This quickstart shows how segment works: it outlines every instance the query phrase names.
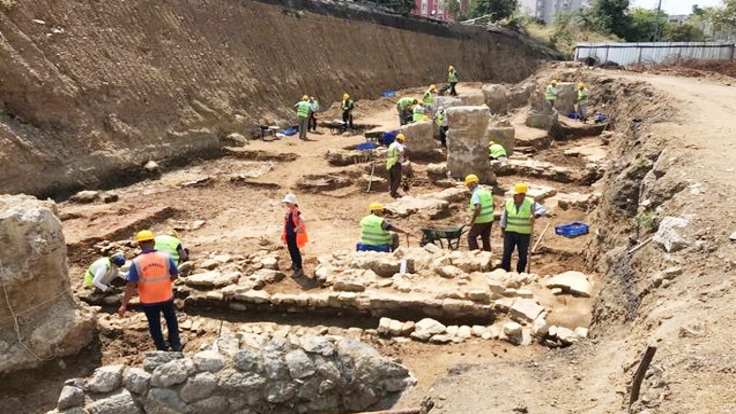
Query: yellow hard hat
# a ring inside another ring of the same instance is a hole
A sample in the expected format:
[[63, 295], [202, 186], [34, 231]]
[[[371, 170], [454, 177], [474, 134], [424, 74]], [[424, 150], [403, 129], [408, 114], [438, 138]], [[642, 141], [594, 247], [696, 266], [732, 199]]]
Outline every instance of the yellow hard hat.
[[495, 145], [495, 141], [489, 141], [489, 146]]
[[369, 211], [382, 211], [384, 208], [383, 204], [382, 204], [378, 202], [374, 202], [369, 205]]
[[149, 230], [141, 230], [136, 234], [135, 239], [137, 242], [141, 242], [150, 241], [154, 240], [155, 236], [153, 232]]
[[454, 69], [454, 66], [453, 65], [449, 65], [448, 68], [448, 70], [450, 70]]
[[435, 90], [437, 89], [435, 84], [431, 84], [433, 85], [430, 85], [429, 89], [433, 91], [437, 91]]
[[400, 141], [402, 142], [406, 140], [406, 136], [402, 133], [400, 133], [396, 136], [396, 140]]
[[475, 174], [471, 174], [467, 176], [466, 176], [464, 181], [466, 186], [467, 185], [473, 184], [479, 182], [479, 178]]
[[349, 99], [350, 97], [351, 96], [347, 93], [344, 93], [343, 98], [343, 100]]
[[556, 85], [560, 82], [557, 80], [552, 80], [551, 83], [552, 85]]
[[582, 89], [586, 86], [585, 83], [581, 82], [580, 81], [577, 85], [578, 89]]
[[305, 94], [302, 98], [303, 101], [305, 101], [309, 100], [309, 97], [306, 95]]
[[528, 191], [528, 184], [524, 182], [519, 182], [515, 184], [514, 189], [514, 194], [526, 194]]

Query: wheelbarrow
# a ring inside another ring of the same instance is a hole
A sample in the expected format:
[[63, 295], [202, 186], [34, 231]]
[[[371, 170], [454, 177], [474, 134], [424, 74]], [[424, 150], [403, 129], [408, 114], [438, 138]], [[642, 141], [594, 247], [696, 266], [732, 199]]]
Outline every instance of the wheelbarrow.
[[439, 242], [440, 247], [445, 248], [444, 244], [445, 240], [450, 250], [458, 250], [461, 236], [465, 233], [465, 225], [459, 227], [455, 226], [438, 227], [422, 228], [422, 239], [420, 242], [420, 246], [424, 246], [429, 243], [436, 244]]

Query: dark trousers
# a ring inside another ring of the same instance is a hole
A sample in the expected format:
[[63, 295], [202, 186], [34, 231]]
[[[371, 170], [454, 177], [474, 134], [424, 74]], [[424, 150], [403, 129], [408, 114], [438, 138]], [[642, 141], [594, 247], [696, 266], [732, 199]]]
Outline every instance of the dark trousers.
[[292, 270], [297, 271], [302, 269], [302, 257], [296, 241], [296, 234], [291, 235], [287, 235], [286, 238], [288, 250], [292, 261]]
[[502, 263], [502, 268], [508, 272], [511, 270], [511, 257], [515, 248], [518, 248], [518, 261], [516, 271], [519, 273], [525, 272], [528, 258], [528, 252], [531, 236], [528, 234], [523, 234], [512, 232], [504, 232], [504, 245]]
[[167, 350], [167, 346], [163, 338], [160, 316], [162, 312], [167, 324], [169, 344], [172, 351], [180, 351], [181, 349], [178, 326], [173, 299], [169, 301], [155, 304], [143, 304], [142, 306], [148, 321], [149, 329], [150, 334], [158, 350]]
[[354, 128], [353, 121], [352, 111], [350, 110], [344, 110], [342, 114], [342, 118], [343, 124], [345, 128], [350, 128], [351, 130]]
[[391, 196], [395, 198], [399, 197], [398, 190], [400, 186], [401, 182], [402, 174], [402, 168], [400, 162], [395, 163], [389, 170], [389, 191]]
[[314, 113], [310, 113], [310, 115], [308, 121], [308, 130], [312, 131], [316, 131], [317, 125], [316, 117]]
[[448, 85], [450, 85], [450, 95], [452, 96], [456, 96], [458, 95], [455, 88], [457, 84], [457, 82], [452, 82]]
[[447, 132], [449, 128], [448, 126], [440, 126], [439, 129], [439, 139], [441, 143], [442, 147], [447, 148], [446, 137], [447, 139]]
[[408, 110], [403, 110], [399, 112], [400, 125], [405, 125], [411, 123], [412, 117], [412, 113]]
[[469, 232], [468, 237], [468, 244], [470, 250], [478, 250], [479, 248], [477, 241], [477, 238], [480, 236], [482, 242], [483, 250], [486, 251], [491, 251], [490, 237], [491, 233], [492, 226], [492, 222], [487, 223], [477, 223], [473, 224]]

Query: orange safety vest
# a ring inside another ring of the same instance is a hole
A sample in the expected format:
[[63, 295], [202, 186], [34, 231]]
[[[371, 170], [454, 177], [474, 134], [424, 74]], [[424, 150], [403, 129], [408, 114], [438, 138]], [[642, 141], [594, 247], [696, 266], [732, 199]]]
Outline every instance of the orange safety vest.
[[136, 267], [139, 278], [137, 285], [141, 303], [146, 304], [165, 302], [173, 299], [172, 282], [170, 275], [169, 261], [170, 257], [164, 253], [155, 251], [142, 254], [134, 259], [132, 265]]
[[[296, 230], [296, 239], [297, 247], [302, 248], [308, 241], [308, 236], [306, 231], [306, 227], [304, 223], [301, 219], [299, 210], [295, 208], [292, 218], [293, 223], [292, 223]], [[282, 231], [281, 238], [282, 242], [286, 243], [286, 230], [288, 223], [289, 213], [287, 212], [284, 218], [284, 225]]]

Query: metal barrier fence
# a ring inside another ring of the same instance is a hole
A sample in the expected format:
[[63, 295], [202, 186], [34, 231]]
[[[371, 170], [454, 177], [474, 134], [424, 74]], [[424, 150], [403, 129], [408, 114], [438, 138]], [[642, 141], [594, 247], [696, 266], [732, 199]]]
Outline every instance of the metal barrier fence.
[[612, 62], [622, 66], [645, 64], [669, 64], [684, 60], [734, 60], [735, 43], [711, 42], [659, 42], [657, 43], [580, 43], [576, 45], [574, 60], [580, 61], [592, 58], [596, 63], [601, 64]]

